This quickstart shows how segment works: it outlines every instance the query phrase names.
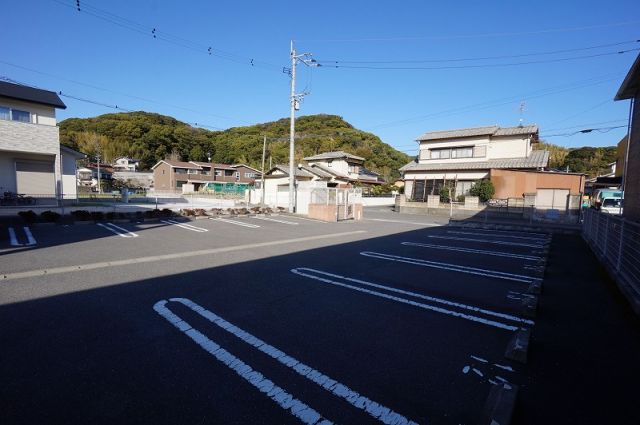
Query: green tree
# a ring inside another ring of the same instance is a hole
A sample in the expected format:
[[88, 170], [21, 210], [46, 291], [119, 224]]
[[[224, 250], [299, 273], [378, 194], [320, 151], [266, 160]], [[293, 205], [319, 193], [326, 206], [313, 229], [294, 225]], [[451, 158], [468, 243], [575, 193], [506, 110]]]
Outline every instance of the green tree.
[[493, 197], [495, 193], [495, 188], [493, 184], [489, 179], [483, 179], [476, 182], [469, 191], [470, 195], [479, 197], [480, 201], [485, 202]]

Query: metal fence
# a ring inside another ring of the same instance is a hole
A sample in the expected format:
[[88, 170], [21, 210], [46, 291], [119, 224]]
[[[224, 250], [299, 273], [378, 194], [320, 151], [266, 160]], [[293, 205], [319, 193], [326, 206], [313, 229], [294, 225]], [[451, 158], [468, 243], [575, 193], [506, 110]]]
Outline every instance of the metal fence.
[[623, 291], [640, 303], [640, 224], [631, 222], [619, 216], [603, 213], [593, 209], [584, 210], [582, 232], [584, 238], [599, 259], [611, 273], [616, 281], [620, 284]]

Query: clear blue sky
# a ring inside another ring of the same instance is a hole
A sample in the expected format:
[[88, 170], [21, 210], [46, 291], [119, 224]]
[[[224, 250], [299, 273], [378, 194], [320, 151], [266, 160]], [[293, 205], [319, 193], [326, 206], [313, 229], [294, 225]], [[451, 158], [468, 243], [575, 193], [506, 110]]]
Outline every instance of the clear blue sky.
[[[510, 126], [519, 124], [521, 100], [525, 102], [524, 123], [538, 123], [542, 136], [571, 133], [581, 129], [625, 125], [629, 102], [613, 102], [614, 95], [638, 53], [607, 54], [640, 47], [640, 7], [639, 1], [537, 1], [533, 2], [477, 1], [441, 2], [409, 1], [324, 1], [320, 2], [232, 1], [80, 0], [81, 13], [75, 9], [76, 0], [23, 0], [4, 7], [0, 19], [4, 41], [0, 50], [0, 76], [110, 105], [171, 115], [183, 121], [224, 128], [269, 121], [289, 116], [289, 78], [280, 69], [289, 65], [289, 41], [294, 38], [299, 52], [310, 52], [325, 66], [311, 70], [300, 65], [298, 87], [312, 92], [303, 102], [300, 115], [323, 113], [340, 115], [358, 128], [372, 132], [407, 154], [416, 154], [414, 138], [426, 131], [488, 125]], [[565, 137], [549, 137], [547, 141], [569, 147], [615, 145], [626, 132], [624, 128]], [[63, 97], [68, 109], [59, 113], [59, 118], [86, 117], [115, 112], [109, 108]], [[373, 67], [463, 67], [454, 69], [394, 69], [330, 68], [331, 61], [337, 61], [342, 65]], [[598, 57], [502, 67], [484, 65], [552, 60], [594, 55]], [[505, 59], [438, 62], [442, 60], [507, 56]], [[528, 55], [568, 50], [551, 55]]]

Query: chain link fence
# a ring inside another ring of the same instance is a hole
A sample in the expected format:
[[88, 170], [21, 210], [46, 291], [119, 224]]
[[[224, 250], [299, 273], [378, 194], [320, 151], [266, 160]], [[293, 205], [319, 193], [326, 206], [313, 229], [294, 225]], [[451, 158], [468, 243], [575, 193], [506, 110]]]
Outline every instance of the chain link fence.
[[640, 224], [631, 222], [620, 216], [605, 213], [592, 209], [585, 209], [583, 217], [582, 235], [598, 258], [609, 271], [630, 300], [634, 309], [640, 315]]

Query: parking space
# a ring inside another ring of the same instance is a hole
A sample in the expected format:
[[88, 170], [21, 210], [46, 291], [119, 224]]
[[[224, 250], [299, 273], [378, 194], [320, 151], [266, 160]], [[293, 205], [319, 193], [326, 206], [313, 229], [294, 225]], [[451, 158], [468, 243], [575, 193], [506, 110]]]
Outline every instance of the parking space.
[[[52, 384], [55, 390], [74, 399], [75, 390], [88, 389], [83, 370], [75, 370], [74, 359], [104, 385], [101, 391], [121, 391], [122, 380], [131, 378], [131, 370], [116, 367], [116, 360], [139, 368], [124, 392], [137, 403], [148, 404], [158, 397], [171, 398], [177, 384], [186, 391], [184, 404], [155, 418], [156, 422], [193, 422], [207, 417], [206, 422], [243, 423], [261, 421], [272, 423], [477, 423], [493, 386], [515, 387], [526, 380], [521, 365], [504, 357], [507, 346], [518, 330], [535, 327], [535, 319], [521, 314], [520, 306], [531, 283], [540, 279], [526, 267], [543, 261], [547, 236], [516, 233], [485, 234], [444, 227], [388, 222], [321, 223], [285, 215], [264, 217], [227, 217], [189, 221], [168, 218], [154, 223], [102, 223], [71, 226], [43, 226], [35, 229], [32, 236], [38, 238], [38, 248], [0, 257], [8, 273], [2, 292], [13, 304], [0, 308], [0, 317], [11, 315], [11, 334], [27, 347], [48, 340], [50, 356], [69, 358], [37, 372], [48, 377], [70, 367], [75, 371], [67, 382]], [[36, 303], [46, 311], [31, 318], [37, 323], [48, 320], [62, 337], [52, 341], [45, 333], [15, 334], [25, 326], [15, 321]], [[17, 365], [16, 372], [33, 366], [14, 343], [9, 358]], [[94, 356], [89, 364], [68, 348], [84, 343], [84, 354]], [[46, 296], [29, 302], [26, 290], [48, 291]], [[535, 246], [487, 244], [477, 240], [500, 242], [526, 241]], [[86, 336], [94, 333], [113, 339], [111, 347]], [[17, 386], [26, 392], [31, 386], [28, 379]], [[71, 314], [59, 316], [52, 313], [63, 307]], [[92, 413], [82, 409], [83, 419], [95, 419]], [[226, 390], [206, 383], [225, 382]], [[33, 400], [40, 400], [39, 389], [34, 389]], [[49, 411], [51, 405], [45, 402], [39, 409]], [[108, 402], [96, 411], [113, 408]], [[15, 372], [3, 370], [11, 381]]]

